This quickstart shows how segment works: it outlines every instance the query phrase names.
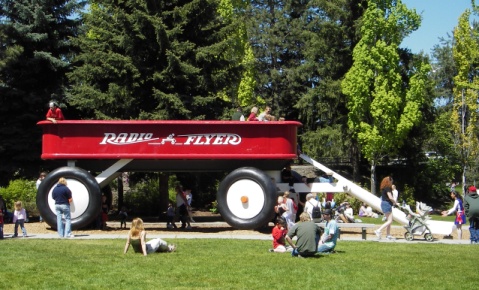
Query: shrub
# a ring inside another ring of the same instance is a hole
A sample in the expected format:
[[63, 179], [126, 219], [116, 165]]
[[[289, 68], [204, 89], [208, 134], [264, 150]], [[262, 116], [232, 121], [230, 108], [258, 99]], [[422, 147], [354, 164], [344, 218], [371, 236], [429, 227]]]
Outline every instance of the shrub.
[[4, 188], [0, 188], [0, 196], [1, 194], [6, 202], [7, 207], [10, 211], [14, 211], [14, 202], [18, 201], [22, 201], [23, 206], [30, 214], [38, 212], [36, 206], [36, 188], [35, 181], [28, 180], [22, 179], [17, 179], [9, 182], [8, 186]]

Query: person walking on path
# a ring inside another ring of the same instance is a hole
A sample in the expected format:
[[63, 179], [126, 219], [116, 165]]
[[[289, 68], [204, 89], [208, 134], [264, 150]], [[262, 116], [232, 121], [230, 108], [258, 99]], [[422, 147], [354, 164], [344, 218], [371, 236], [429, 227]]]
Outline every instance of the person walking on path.
[[381, 234], [382, 230], [386, 228], [386, 238], [389, 240], [395, 240], [395, 238], [391, 236], [390, 232], [391, 226], [393, 219], [392, 211], [392, 207], [397, 204], [393, 197], [392, 190], [393, 178], [387, 175], [382, 181], [380, 185], [381, 195], [381, 209], [385, 216], [386, 222], [376, 230], [374, 231], [379, 240], [381, 238]]
[[181, 227], [183, 229], [191, 229], [190, 220], [188, 213], [189, 208], [186, 196], [182, 186], [177, 184], [176, 189], [176, 193], [177, 191], [176, 198], [177, 208], [179, 215], [180, 220], [182, 224]]
[[[72, 194], [70, 190], [67, 186], [67, 182], [65, 178], [61, 177], [58, 182], [57, 186], [53, 189], [52, 196], [55, 201], [55, 206], [57, 218], [57, 231], [60, 238], [64, 237], [73, 238], [74, 236], [71, 232], [71, 219], [70, 204], [72, 200]], [[63, 223], [62, 215], [65, 219], [65, 223]]]
[[135, 253], [141, 253], [145, 256], [152, 253], [159, 252], [172, 252], [176, 250], [176, 246], [171, 244], [168, 246], [167, 242], [159, 238], [151, 240], [146, 243], [146, 232], [144, 228], [144, 224], [142, 218], [135, 218], [132, 222], [131, 228], [128, 235], [126, 243], [124, 249], [124, 254], [128, 253], [129, 246], [131, 245]]
[[456, 227], [457, 231], [458, 239], [461, 240], [462, 238], [462, 224], [464, 224], [467, 222], [466, 219], [463, 202], [461, 195], [457, 192], [455, 191], [451, 191], [450, 195], [453, 200], [454, 198], [454, 204], [452, 208], [447, 211], [443, 211], [442, 214], [443, 217], [447, 216], [455, 212], [456, 214], [456, 218], [454, 223], [454, 227]]
[[22, 202], [21, 201], [17, 201], [16, 203], [15, 201], [15, 209], [13, 217], [13, 223], [15, 224], [14, 229], [14, 233], [13, 237], [17, 237], [18, 235], [18, 228], [20, 225], [24, 238], [27, 237], [27, 233], [25, 228], [24, 223], [27, 218], [27, 215], [25, 210], [22, 206]]

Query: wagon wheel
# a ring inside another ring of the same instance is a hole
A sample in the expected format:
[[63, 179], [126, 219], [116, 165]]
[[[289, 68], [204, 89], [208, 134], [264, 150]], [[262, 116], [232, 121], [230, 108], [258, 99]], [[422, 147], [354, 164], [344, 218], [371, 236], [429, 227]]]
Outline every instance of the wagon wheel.
[[427, 241], [432, 242], [434, 239], [432, 234], [430, 233], [426, 233], [424, 236], [424, 237], [426, 240]]
[[76, 229], [84, 227], [88, 225], [97, 217], [101, 207], [101, 189], [95, 178], [89, 173], [81, 168], [73, 167], [61, 167], [48, 174], [42, 182], [39, 187], [36, 200], [38, 208], [43, 219], [53, 228], [57, 229], [57, 222], [55, 210], [55, 202], [52, 197], [52, 192], [60, 177], [64, 177], [67, 181], [67, 187], [71, 190], [73, 200], [71, 204], [71, 219], [72, 229]]
[[405, 239], [408, 241], [412, 241], [414, 238], [413, 234], [409, 232], [406, 232], [404, 235]]
[[243, 229], [256, 229], [265, 225], [274, 218], [274, 207], [276, 203], [277, 195], [276, 188], [268, 175], [262, 171], [251, 167], [245, 167], [237, 169], [229, 174], [220, 184], [217, 195], [218, 208], [224, 220], [230, 225], [236, 228]]

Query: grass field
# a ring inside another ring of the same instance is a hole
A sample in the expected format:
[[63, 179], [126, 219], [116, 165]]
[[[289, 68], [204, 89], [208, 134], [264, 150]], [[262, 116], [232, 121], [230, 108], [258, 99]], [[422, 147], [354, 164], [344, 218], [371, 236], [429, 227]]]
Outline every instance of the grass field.
[[293, 258], [288, 254], [269, 253], [270, 241], [245, 240], [189, 239], [168, 240], [178, 245], [177, 253], [153, 254], [145, 257], [130, 250], [125, 256], [122, 252], [125, 240], [69, 240], [7, 239], [0, 241], [1, 253], [0, 257], [2, 288], [9, 289], [224, 289], [320, 289], [328, 288], [369, 289], [477, 289], [477, 263], [479, 256], [479, 247], [472, 245], [454, 245], [423, 243], [402, 243], [354, 242], [340, 241], [337, 247], [338, 253], [311, 258]]

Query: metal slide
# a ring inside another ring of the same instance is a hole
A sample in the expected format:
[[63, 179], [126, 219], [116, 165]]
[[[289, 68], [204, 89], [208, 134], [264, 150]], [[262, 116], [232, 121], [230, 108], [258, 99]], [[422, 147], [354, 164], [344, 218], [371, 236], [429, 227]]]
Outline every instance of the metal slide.
[[[381, 202], [380, 198], [376, 196], [323, 165], [306, 155], [302, 154], [299, 157], [301, 158], [323, 172], [332, 172], [334, 177], [338, 182], [334, 184], [322, 183], [310, 183], [311, 187], [308, 191], [315, 192], [344, 192], [371, 206], [374, 209], [381, 212], [381, 208], [380, 206]], [[450, 235], [454, 225], [452, 222], [436, 221], [429, 220], [427, 223], [430, 229], [433, 234]], [[393, 208], [393, 219], [403, 225], [407, 225], [409, 223], [404, 212], [396, 208]], [[304, 189], [298, 188], [297, 192], [304, 192]], [[295, 185], [295, 191], [296, 189], [296, 183]]]

